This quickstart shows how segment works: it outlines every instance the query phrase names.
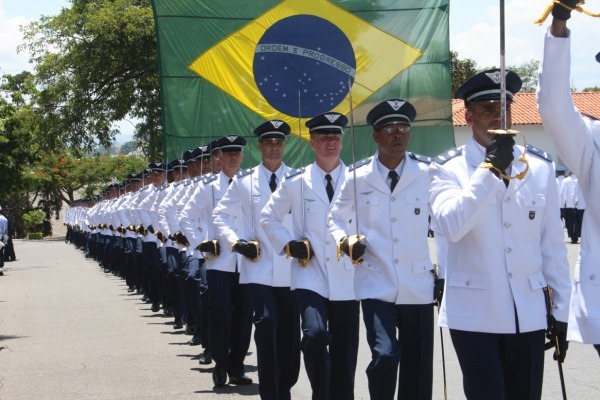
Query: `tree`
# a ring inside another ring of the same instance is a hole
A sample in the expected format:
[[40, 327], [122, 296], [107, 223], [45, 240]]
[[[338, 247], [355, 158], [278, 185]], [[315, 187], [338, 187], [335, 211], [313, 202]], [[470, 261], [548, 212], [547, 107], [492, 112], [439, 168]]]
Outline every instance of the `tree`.
[[138, 148], [138, 147], [135, 141], [131, 141], [124, 143], [120, 148], [120, 149], [119, 153], [122, 154], [126, 155], [130, 153], [135, 152]]
[[540, 66], [540, 61], [538, 60], [532, 59], [518, 66], [510, 66], [506, 68], [518, 74], [521, 79], [523, 84], [520, 92], [528, 93], [532, 93], [536, 91], [537, 86], [538, 82], [538, 73]]
[[583, 92], [600, 92], [600, 87], [596, 86], [595, 87], [591, 87], [585, 88], [584, 87]]
[[33, 210], [24, 214], [23, 217], [24, 222], [29, 232], [38, 232], [45, 219], [44, 213], [40, 210]]
[[27, 174], [33, 182], [33, 187], [44, 188], [47, 199], [52, 199], [56, 202], [71, 202], [79, 196], [86, 197], [92, 197], [106, 188], [110, 183], [123, 181], [128, 174], [140, 172], [147, 164], [143, 158], [135, 156], [125, 156], [121, 155], [113, 157], [104, 156], [92, 157], [77, 157], [66, 151], [59, 153], [54, 153], [43, 156], [39, 162], [33, 165]]
[[154, 23], [150, 0], [72, 0], [71, 9], [64, 8], [57, 16], [45, 16], [23, 28], [24, 42], [19, 48], [29, 51], [36, 73], [36, 83], [40, 88], [38, 103], [43, 117], [41, 133], [44, 137], [44, 145], [51, 150], [66, 147], [90, 150], [98, 144], [109, 148], [118, 131], [112, 125], [128, 116], [142, 120], [135, 138], [153, 145], [144, 149], [152, 159], [159, 159], [162, 151], [161, 140], [155, 140], [162, 136], [161, 126], [156, 115], [160, 113]]
[[459, 57], [458, 52], [454, 51], [450, 51], [451, 58], [450, 62], [451, 84], [452, 96], [453, 99], [456, 91], [466, 80], [472, 76], [477, 72], [476, 67], [476, 62], [471, 59], [466, 59], [462, 60], [457, 57]]

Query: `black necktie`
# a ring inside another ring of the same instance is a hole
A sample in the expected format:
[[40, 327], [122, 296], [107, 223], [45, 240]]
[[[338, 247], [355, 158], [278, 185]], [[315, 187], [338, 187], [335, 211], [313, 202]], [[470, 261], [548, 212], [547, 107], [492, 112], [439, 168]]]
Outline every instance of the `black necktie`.
[[327, 181], [326, 187], [326, 191], [329, 198], [330, 203], [332, 199], [334, 194], [334, 190], [332, 184], [332, 178], [330, 174], [326, 174], [325, 177]]
[[388, 178], [391, 179], [390, 188], [392, 193], [394, 189], [399, 180], [399, 176], [394, 169], [388, 172]]
[[232, 183], [233, 179], [231, 177], [228, 182], [228, 186], [229, 185]]
[[276, 177], [275, 173], [272, 173], [269, 183], [269, 186], [271, 190], [271, 192], [274, 192], [276, 190], [277, 186]]

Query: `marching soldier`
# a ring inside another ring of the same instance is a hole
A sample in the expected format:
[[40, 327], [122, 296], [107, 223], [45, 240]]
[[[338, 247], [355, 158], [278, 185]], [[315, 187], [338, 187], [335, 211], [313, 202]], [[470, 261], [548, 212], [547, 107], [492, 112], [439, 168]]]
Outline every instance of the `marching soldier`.
[[[208, 178], [199, 187], [182, 211], [181, 225], [192, 248], [197, 248], [206, 255], [207, 280], [210, 288], [208, 292], [209, 300], [209, 339], [211, 352], [216, 365], [213, 374], [213, 381], [216, 387], [224, 387], [228, 375], [230, 384], [251, 384], [253, 380], [245, 375], [244, 361], [250, 342], [252, 318], [251, 308], [246, 285], [240, 284], [239, 262], [238, 255], [229, 246], [221, 245], [212, 215], [213, 210], [224, 195], [240, 168], [243, 157], [243, 146], [247, 143], [243, 137], [232, 135], [222, 138], [219, 142], [223, 166], [221, 173]], [[238, 224], [243, 220], [243, 215], [238, 215]]]
[[[456, 95], [465, 101], [465, 118], [474, 133], [466, 145], [439, 157], [430, 167], [431, 186], [430, 202], [437, 240], [441, 233], [447, 242], [446, 265], [446, 282], [438, 324], [449, 329], [462, 371], [464, 392], [468, 399], [541, 399], [544, 364], [544, 340], [547, 327], [552, 341], [558, 338], [562, 359], [567, 351], [566, 334], [570, 285], [568, 265], [559, 208], [554, 166], [547, 154], [536, 148], [515, 146], [513, 136], [489, 131], [501, 128], [500, 103], [501, 95], [499, 70], [488, 70], [472, 76], [457, 90]], [[511, 126], [511, 101], [521, 87], [521, 80], [514, 72], [506, 71], [506, 128]], [[548, 313], [545, 295], [546, 286], [551, 286], [555, 292], [553, 314]]]
[[[427, 237], [428, 225], [429, 158], [407, 152], [410, 136], [410, 126], [416, 115], [416, 110], [407, 100], [391, 99], [376, 105], [367, 115], [367, 123], [373, 126], [373, 138], [378, 148], [376, 154], [351, 166], [340, 194], [332, 208], [329, 224], [331, 234], [342, 250], [355, 264], [355, 292], [360, 300], [372, 358], [367, 370], [371, 399], [393, 399], [399, 375], [398, 398], [431, 400], [433, 373], [433, 305], [434, 285], [433, 266], [430, 260]], [[363, 237], [353, 238], [351, 233], [356, 228]], [[360, 226], [354, 225], [360, 220]]]
[[[302, 332], [301, 347], [307, 374], [311, 384], [314, 399], [353, 399], [359, 336], [359, 306], [353, 288], [353, 267], [344, 260], [337, 260], [336, 245], [327, 228], [327, 215], [346, 175], [345, 166], [340, 159], [342, 145], [341, 136], [348, 120], [341, 113], [329, 112], [315, 117], [306, 122], [310, 135], [310, 145], [314, 152], [316, 161], [305, 169], [290, 172], [275, 192], [261, 213], [261, 223], [275, 251], [294, 258], [291, 269], [291, 286], [295, 293], [301, 317]], [[287, 230], [283, 221], [290, 213], [293, 221], [293, 231]]]
[[182, 329], [185, 310], [183, 287], [180, 283], [179, 277], [182, 272], [184, 253], [180, 252], [180, 247], [174, 240], [174, 236], [175, 232], [171, 232], [165, 216], [168, 213], [177, 214], [175, 206], [170, 200], [184, 191], [183, 181], [188, 177], [187, 166], [184, 159], [176, 159], [169, 163], [168, 169], [171, 171], [172, 181], [162, 192], [157, 201], [158, 206], [157, 211], [159, 224], [156, 235], [163, 244], [160, 250], [162, 262], [164, 294], [170, 304], [174, 319], [173, 329]]
[[136, 253], [136, 239], [135, 231], [129, 210], [132, 202], [135, 198], [135, 193], [141, 188], [142, 182], [141, 174], [132, 173], [127, 176], [126, 183], [126, 194], [123, 202], [117, 207], [117, 212], [121, 225], [121, 231], [124, 243], [125, 265], [125, 278], [128, 288], [128, 292], [133, 292], [136, 288], [135, 261]]
[[140, 224], [136, 229], [142, 238], [143, 243], [142, 248], [143, 261], [143, 266], [147, 279], [147, 295], [152, 304], [151, 309], [154, 312], [158, 312], [163, 301], [162, 297], [160, 273], [160, 256], [159, 252], [160, 242], [158, 238], [154, 235], [154, 225], [158, 226], [155, 206], [156, 200], [159, 196], [159, 192], [166, 179], [166, 169], [163, 163], [157, 162], [152, 162], [147, 166], [151, 173], [149, 179], [151, 183], [146, 190], [142, 192], [136, 205], [137, 213]]
[[[274, 249], [259, 222], [262, 209], [289, 169], [282, 161], [286, 135], [290, 133], [290, 126], [283, 121], [273, 120], [262, 124], [253, 131], [258, 138], [258, 148], [262, 156], [262, 161], [257, 167], [241, 171], [233, 181], [226, 193], [213, 212], [220, 239], [242, 256], [240, 267], [240, 283], [248, 285], [254, 310], [255, 341], [257, 350], [259, 385], [259, 392], [262, 399], [291, 399], [290, 390], [297, 381], [300, 367], [300, 326], [298, 310], [290, 286], [290, 261], [280, 254], [280, 249]], [[241, 230], [235, 229], [240, 225], [237, 220], [241, 214], [244, 218]]]
[[[571, 95], [570, 60], [571, 31], [567, 27], [567, 21], [570, 16], [570, 10], [563, 5], [574, 7], [578, 1], [572, 0], [564, 0], [555, 4], [553, 8], [553, 21], [545, 37], [543, 62], [539, 80], [538, 95], [539, 110], [545, 130], [552, 138], [565, 165], [577, 175], [582, 194], [588, 200], [582, 228], [580, 254], [575, 268], [568, 327], [568, 340], [580, 343], [593, 344], [600, 356], [600, 291], [598, 286], [600, 249], [597, 243], [600, 236], [600, 208], [597, 203], [600, 187], [600, 169], [597, 162], [599, 154], [597, 145], [600, 128], [598, 121], [584, 116], [574, 106]], [[600, 52], [595, 59], [600, 63]]]
[[[220, 140], [216, 139], [207, 145], [194, 150], [192, 157], [196, 161], [192, 164], [200, 164], [191, 183], [183, 196], [177, 203], [177, 208], [181, 211], [177, 222], [178, 230], [182, 233], [179, 240], [187, 244], [186, 251], [188, 256], [185, 268], [187, 273], [184, 283], [187, 302], [191, 309], [194, 326], [194, 335], [188, 343], [192, 345], [203, 345], [203, 351], [199, 356], [199, 364], [206, 365], [213, 363], [209, 343], [209, 311], [208, 288], [204, 255], [196, 248], [190, 245], [185, 233], [182, 222], [182, 212], [200, 185], [203, 185], [207, 178], [220, 173], [222, 168], [220, 145]], [[197, 218], [195, 221], [188, 221], [189, 225], [193, 224], [196, 229], [200, 229], [200, 222]]]

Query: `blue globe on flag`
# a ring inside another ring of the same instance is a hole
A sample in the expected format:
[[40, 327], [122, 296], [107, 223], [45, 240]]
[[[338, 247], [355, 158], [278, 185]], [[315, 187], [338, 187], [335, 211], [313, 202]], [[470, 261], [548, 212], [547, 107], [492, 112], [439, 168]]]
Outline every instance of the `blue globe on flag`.
[[262, 95], [272, 107], [284, 114], [298, 118], [309, 118], [331, 110], [341, 103], [348, 93], [356, 75], [356, 58], [351, 43], [342, 30], [326, 19], [310, 15], [295, 15], [280, 20], [267, 29], [256, 46], [253, 62], [253, 71], [255, 82]]

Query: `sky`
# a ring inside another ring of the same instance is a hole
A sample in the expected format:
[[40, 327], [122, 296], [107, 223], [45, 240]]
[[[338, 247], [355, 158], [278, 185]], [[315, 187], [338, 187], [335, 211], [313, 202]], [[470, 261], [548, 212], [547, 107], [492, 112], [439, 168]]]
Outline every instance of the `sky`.
[[[477, 69], [500, 65], [499, 13], [500, 7], [500, 0], [450, 0], [450, 49], [458, 52], [460, 59], [471, 59], [475, 61]], [[529, 61], [542, 59], [543, 36], [551, 20], [550, 16], [542, 27], [533, 23], [550, 0], [505, 0], [505, 66], [517, 66]], [[33, 70], [27, 59], [27, 54], [17, 54], [16, 48], [21, 41], [19, 26], [37, 19], [42, 15], [57, 15], [63, 7], [70, 7], [69, 0], [0, 0], [0, 75], [6, 73], [18, 73], [24, 70]], [[600, 87], [600, 64], [596, 62], [594, 57], [600, 50], [600, 20], [574, 11], [569, 23], [572, 39], [572, 86], [579, 90], [589, 87]], [[129, 141], [133, 130], [132, 123], [124, 122], [118, 126]], [[593, 12], [600, 12], [600, 2], [586, 2], [586, 7]], [[122, 142], [123, 138], [117, 139]]]

